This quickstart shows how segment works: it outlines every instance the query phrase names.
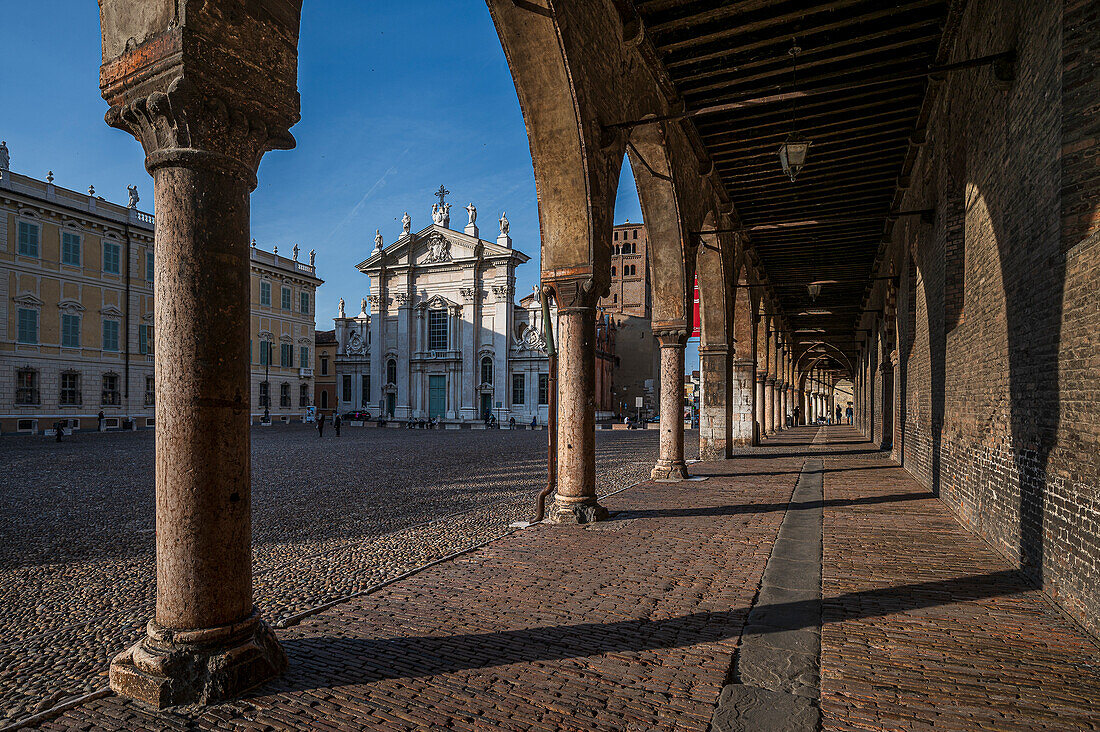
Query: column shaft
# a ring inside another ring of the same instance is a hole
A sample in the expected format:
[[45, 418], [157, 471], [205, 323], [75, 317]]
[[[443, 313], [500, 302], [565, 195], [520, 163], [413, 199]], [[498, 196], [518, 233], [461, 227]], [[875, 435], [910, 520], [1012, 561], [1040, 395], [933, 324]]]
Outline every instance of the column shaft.
[[652, 479], [682, 479], [688, 477], [684, 457], [684, 432], [683, 423], [684, 401], [684, 349], [686, 334], [682, 330], [668, 333], [656, 333], [660, 344], [660, 372], [661, 386], [660, 435], [658, 460], [651, 473]]
[[730, 372], [728, 355], [724, 347], [716, 348], [711, 347], [701, 349], [700, 354], [701, 388], [699, 435], [699, 456], [701, 460], [721, 460], [730, 456], [731, 425], [729, 420], [731, 395], [729, 390]]
[[761, 440], [766, 433], [766, 417], [765, 413], [766, 397], [766, 384], [763, 372], [757, 374], [755, 383], [756, 393], [756, 397], [754, 407], [754, 425], [753, 444], [760, 444]]
[[553, 523], [586, 523], [608, 518], [607, 510], [597, 503], [595, 485], [595, 307], [580, 305], [559, 309], [558, 330], [557, 492], [555, 506], [549, 515]]

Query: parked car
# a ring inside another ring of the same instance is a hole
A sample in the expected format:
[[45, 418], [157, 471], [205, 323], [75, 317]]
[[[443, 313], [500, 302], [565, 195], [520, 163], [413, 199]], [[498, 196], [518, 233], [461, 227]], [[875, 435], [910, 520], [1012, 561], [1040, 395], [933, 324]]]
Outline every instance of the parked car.
[[360, 410], [346, 412], [340, 417], [344, 421], [366, 421], [371, 419], [370, 412]]

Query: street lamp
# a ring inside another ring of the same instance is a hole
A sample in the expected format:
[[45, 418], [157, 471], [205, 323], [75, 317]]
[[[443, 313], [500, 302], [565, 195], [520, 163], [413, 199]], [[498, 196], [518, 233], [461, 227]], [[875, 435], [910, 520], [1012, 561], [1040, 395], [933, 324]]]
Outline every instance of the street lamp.
[[[805, 163], [811, 142], [803, 138], [795, 130], [795, 111], [796, 103], [792, 95], [791, 108], [791, 131], [786, 139], [779, 148], [778, 153], [783, 172], [794, 182], [796, 177]], [[801, 48], [797, 44], [797, 40], [792, 40], [792, 46], [788, 52], [792, 59], [792, 93], [797, 87], [797, 57], [801, 52]]]

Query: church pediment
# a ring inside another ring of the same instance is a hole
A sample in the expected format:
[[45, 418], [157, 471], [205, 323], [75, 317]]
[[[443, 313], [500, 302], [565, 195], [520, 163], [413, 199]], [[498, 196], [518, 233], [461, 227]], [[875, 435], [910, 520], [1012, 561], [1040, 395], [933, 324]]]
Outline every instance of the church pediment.
[[418, 309], [443, 309], [460, 306], [459, 304], [442, 295], [437, 294], [423, 301], [415, 306]]

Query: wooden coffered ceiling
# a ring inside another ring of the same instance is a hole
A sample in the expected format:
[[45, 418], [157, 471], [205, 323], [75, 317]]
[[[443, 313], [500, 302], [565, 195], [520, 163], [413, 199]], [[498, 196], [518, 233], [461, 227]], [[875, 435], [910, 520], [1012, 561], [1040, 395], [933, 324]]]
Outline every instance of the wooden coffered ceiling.
[[[827, 339], [854, 357], [861, 307], [890, 214], [899, 200], [898, 185], [928, 90], [930, 69], [942, 61], [941, 42], [953, 0], [634, 0], [649, 38], [693, 121], [723, 181], [792, 329], [826, 331], [804, 334], [807, 340]], [[793, 127], [813, 143], [805, 166], [793, 184], [782, 172], [776, 152]], [[810, 299], [808, 283], [825, 280], [816, 302]], [[797, 81], [792, 80], [792, 57], [788, 52], [797, 40]]]

